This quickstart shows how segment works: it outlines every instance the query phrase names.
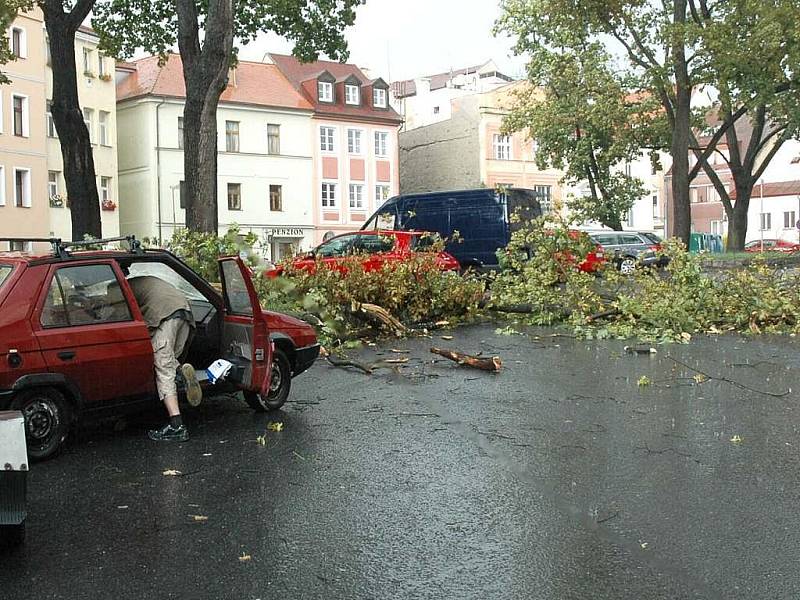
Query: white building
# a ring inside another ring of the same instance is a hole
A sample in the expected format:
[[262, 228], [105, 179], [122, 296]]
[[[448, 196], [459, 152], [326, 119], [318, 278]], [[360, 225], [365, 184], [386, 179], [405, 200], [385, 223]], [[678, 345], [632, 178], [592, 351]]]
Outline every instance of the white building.
[[411, 130], [420, 127], [448, 120], [452, 117], [452, 100], [458, 97], [491, 91], [510, 82], [512, 78], [498, 71], [496, 64], [491, 60], [481, 65], [454, 70], [444, 73], [395, 82], [391, 84], [390, 104], [404, 119], [403, 131]]
[[[297, 250], [310, 248], [314, 241], [312, 143], [314, 134], [311, 105], [272, 64], [241, 62], [232, 70], [217, 112], [219, 145], [218, 168], [219, 230], [224, 234], [231, 225], [238, 225], [242, 233], [255, 232], [261, 240], [265, 258], [276, 260]], [[162, 68], [156, 56], [117, 66], [117, 111], [119, 151], [120, 225], [123, 234], [133, 234], [165, 243], [176, 229], [185, 227], [185, 212], [182, 207], [181, 184], [183, 180], [183, 112], [185, 92], [180, 56], [172, 55]]]

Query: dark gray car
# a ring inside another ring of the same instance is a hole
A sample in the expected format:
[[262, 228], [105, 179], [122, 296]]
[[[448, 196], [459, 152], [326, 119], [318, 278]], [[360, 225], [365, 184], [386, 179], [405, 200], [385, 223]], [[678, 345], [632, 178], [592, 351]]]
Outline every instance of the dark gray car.
[[629, 231], [593, 231], [587, 232], [592, 239], [604, 248], [607, 260], [613, 261], [622, 274], [632, 274], [638, 266], [662, 266], [664, 261], [659, 252], [659, 245], [660, 241], [654, 234]]

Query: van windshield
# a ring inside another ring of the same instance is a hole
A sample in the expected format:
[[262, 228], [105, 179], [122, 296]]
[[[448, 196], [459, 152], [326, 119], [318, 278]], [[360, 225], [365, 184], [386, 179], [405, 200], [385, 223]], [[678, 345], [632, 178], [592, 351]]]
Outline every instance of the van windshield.
[[0, 264], [0, 288], [2, 288], [5, 282], [9, 277], [13, 269], [13, 265]]

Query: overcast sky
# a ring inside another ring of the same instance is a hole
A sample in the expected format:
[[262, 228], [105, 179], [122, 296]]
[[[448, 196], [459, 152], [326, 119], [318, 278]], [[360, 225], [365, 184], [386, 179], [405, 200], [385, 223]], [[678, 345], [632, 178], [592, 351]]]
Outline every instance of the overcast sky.
[[[493, 58], [502, 70], [511, 75], [518, 75], [524, 62], [511, 55], [512, 42], [507, 38], [497, 38], [492, 35], [492, 27], [499, 13], [498, 0], [367, 0], [365, 4], [358, 7], [355, 24], [346, 33], [350, 54], [349, 62], [371, 69], [374, 77], [380, 76], [387, 80], [407, 79], [480, 64]], [[264, 36], [240, 51], [240, 59], [261, 61], [266, 52], [291, 53], [292, 45], [276, 36]]]

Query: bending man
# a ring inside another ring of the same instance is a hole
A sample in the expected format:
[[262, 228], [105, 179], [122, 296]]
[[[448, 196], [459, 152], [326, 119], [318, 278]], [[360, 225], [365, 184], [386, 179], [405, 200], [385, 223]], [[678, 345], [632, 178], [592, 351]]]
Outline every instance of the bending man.
[[186, 348], [195, 325], [191, 310], [186, 297], [175, 287], [159, 278], [151, 276], [135, 276], [128, 280], [149, 330], [154, 354], [154, 364], [157, 390], [160, 398], [165, 406], [169, 416], [169, 422], [161, 428], [147, 432], [150, 439], [158, 441], [187, 441], [189, 437], [188, 431], [182, 420], [178, 400], [176, 377], [179, 366], [186, 383], [187, 399], [192, 406], [200, 405], [202, 397], [202, 391], [196, 377], [194, 368], [189, 364], [180, 365], [178, 359]]

